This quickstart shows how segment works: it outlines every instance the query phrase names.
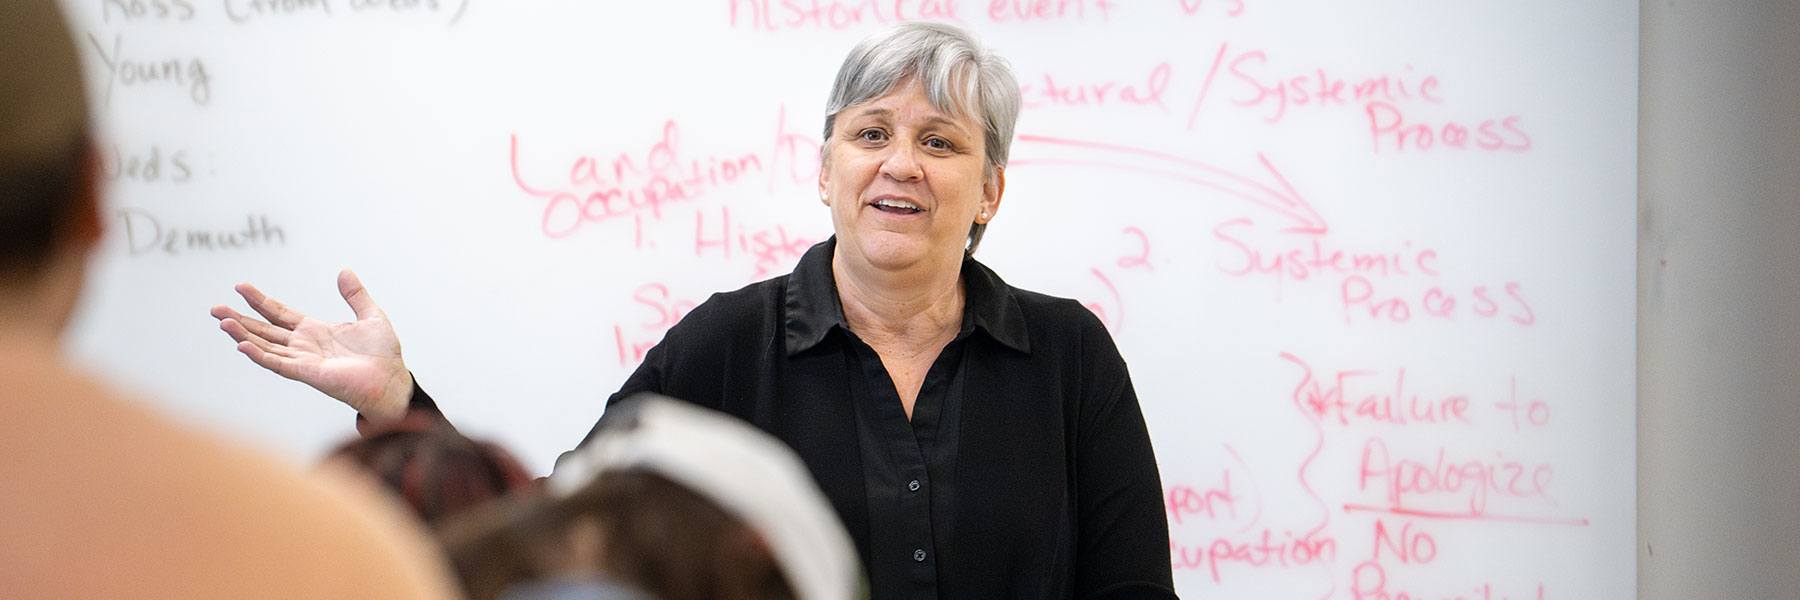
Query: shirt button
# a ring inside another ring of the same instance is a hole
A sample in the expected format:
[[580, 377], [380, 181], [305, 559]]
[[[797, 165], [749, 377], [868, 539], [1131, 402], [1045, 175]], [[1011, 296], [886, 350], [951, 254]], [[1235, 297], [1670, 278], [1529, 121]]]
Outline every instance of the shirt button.
[[919, 480], [915, 479], [908, 482], [908, 487], [909, 491], [917, 491], [921, 488], [921, 484]]
[[912, 557], [915, 562], [923, 562], [926, 558], [926, 552], [922, 549], [916, 549], [913, 553]]

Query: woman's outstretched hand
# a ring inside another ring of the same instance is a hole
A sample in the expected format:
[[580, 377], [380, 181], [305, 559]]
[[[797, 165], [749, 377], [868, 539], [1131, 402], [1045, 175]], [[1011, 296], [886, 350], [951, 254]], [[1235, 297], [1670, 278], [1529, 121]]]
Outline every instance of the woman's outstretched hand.
[[286, 378], [302, 382], [346, 404], [376, 424], [397, 421], [405, 414], [413, 386], [412, 376], [404, 364], [399, 341], [389, 320], [352, 271], [340, 271], [337, 282], [340, 293], [356, 315], [353, 322], [327, 323], [291, 309], [246, 282], [234, 287], [250, 307], [268, 321], [247, 317], [224, 305], [213, 306], [210, 314], [220, 320], [220, 328], [238, 343], [236, 348], [256, 364]]

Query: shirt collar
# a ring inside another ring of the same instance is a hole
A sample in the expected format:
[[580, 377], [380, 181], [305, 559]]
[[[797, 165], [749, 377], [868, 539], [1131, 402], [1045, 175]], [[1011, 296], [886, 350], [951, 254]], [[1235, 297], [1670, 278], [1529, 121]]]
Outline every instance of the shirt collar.
[[[831, 264], [836, 240], [834, 236], [809, 248], [801, 258], [787, 281], [785, 303], [785, 337], [787, 352], [791, 356], [816, 346], [835, 328], [849, 331], [837, 291]], [[1028, 330], [1012, 288], [991, 270], [972, 258], [964, 258], [961, 268], [961, 277], [965, 290], [965, 303], [963, 323], [959, 338], [980, 330], [1004, 346], [1023, 353], [1030, 353]]]

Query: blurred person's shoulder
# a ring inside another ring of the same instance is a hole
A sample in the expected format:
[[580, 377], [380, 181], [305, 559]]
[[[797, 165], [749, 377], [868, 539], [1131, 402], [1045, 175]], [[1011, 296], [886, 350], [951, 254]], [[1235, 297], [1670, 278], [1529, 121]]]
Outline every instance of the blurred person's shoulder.
[[453, 598], [444, 561], [411, 518], [371, 487], [348, 476], [330, 472], [302, 473], [292, 466], [177, 425], [136, 400], [63, 366], [56, 358], [0, 345], [0, 494], [0, 564], [10, 565], [0, 576], [0, 597], [217, 598]]

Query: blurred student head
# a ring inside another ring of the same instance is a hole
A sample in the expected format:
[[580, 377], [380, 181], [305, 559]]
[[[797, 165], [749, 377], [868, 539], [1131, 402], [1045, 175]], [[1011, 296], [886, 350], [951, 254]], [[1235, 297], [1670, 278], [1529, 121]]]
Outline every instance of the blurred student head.
[[328, 460], [348, 464], [371, 475], [402, 500], [429, 526], [436, 526], [449, 516], [515, 493], [527, 492], [535, 485], [525, 468], [509, 453], [495, 444], [473, 440], [443, 424], [417, 414], [339, 446], [329, 455]]
[[853, 547], [832, 510], [800, 461], [780, 442], [729, 416], [666, 398], [642, 397], [610, 407], [597, 437], [560, 461], [544, 495], [493, 505], [451, 522], [440, 531], [467, 592], [475, 599], [622, 598], [661, 600], [728, 598], [751, 600], [839, 600], [863, 596], [862, 581]]
[[0, 471], [0, 598], [247, 598], [268, 596], [437, 600], [452, 594], [446, 571], [429, 553], [423, 533], [385, 504], [330, 476], [305, 477], [277, 462], [188, 431], [71, 367], [55, 348], [80, 295], [87, 258], [101, 238], [96, 165], [78, 52], [56, 0], [0, 0], [0, 436], [7, 454]]
[[76, 47], [56, 3], [48, 0], [0, 1], [0, 322], [16, 331], [26, 329], [51, 337], [59, 334], [68, 320], [80, 290], [87, 255], [101, 237], [96, 194], [96, 161], [91, 150], [86, 99]]

